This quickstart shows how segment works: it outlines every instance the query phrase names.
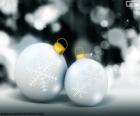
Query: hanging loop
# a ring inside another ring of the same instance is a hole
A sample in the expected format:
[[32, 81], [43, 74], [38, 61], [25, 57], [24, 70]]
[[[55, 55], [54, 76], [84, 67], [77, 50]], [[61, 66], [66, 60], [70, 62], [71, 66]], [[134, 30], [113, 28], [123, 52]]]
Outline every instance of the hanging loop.
[[[68, 47], [68, 43], [66, 39], [64, 38], [61, 38], [57, 39], [57, 40], [54, 45], [53, 48], [54, 46], [55, 51], [59, 54], [63, 54]], [[64, 45], [59, 41], [62, 41], [63, 40], [65, 44], [65, 48]]]
[[[86, 55], [84, 50], [85, 49], [81, 47], [77, 47], [75, 50], [75, 55], [76, 59], [81, 59], [86, 57]], [[78, 52], [79, 51], [81, 52]]]

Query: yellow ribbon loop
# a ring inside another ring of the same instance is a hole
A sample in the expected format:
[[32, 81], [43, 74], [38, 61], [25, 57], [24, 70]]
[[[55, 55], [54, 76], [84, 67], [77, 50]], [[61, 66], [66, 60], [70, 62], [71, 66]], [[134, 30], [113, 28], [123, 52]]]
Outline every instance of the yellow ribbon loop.
[[[86, 53], [85, 55], [84, 50], [82, 47], [79, 47], [75, 49], [75, 55], [76, 59], [81, 59], [86, 57]], [[78, 50], [80, 50], [80, 53], [77, 53]]]
[[[63, 54], [67, 48], [68, 46], [67, 40], [64, 38], [59, 38], [55, 43], [53, 46], [55, 50], [58, 54]], [[65, 42], [66, 46], [66, 47], [63, 46], [61, 42], [60, 44], [60, 40], [63, 40]]]

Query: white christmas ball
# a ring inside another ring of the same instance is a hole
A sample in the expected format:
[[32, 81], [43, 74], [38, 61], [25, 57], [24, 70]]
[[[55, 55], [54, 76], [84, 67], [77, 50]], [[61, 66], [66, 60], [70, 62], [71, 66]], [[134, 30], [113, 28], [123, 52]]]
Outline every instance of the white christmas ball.
[[50, 45], [46, 43], [37, 43], [39, 44], [34, 44], [28, 47], [22, 52], [17, 61], [16, 67], [15, 70], [15, 75], [17, 84], [22, 94], [28, 98], [32, 100], [41, 101], [46, 101], [51, 100], [57, 96], [60, 92], [63, 86], [63, 77], [65, 72], [67, 68], [67, 65], [63, 55], [58, 54], [54, 49], [53, 46]]
[[108, 84], [107, 83], [107, 78], [105, 74], [104, 68], [98, 63], [95, 61], [91, 59], [83, 58], [85, 59], [80, 59], [76, 61], [76, 62], [71, 65], [66, 74], [65, 82], [65, 86], [66, 92], [68, 96], [75, 104], [83, 106], [93, 106], [101, 102], [103, 99], [107, 91]]

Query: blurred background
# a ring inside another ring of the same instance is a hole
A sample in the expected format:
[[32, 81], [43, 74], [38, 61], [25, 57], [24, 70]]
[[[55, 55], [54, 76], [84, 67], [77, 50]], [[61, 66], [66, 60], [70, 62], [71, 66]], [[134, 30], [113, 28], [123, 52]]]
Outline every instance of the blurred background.
[[[109, 82], [109, 88], [113, 87], [114, 83], [115, 83], [117, 87], [126, 86], [133, 86], [137, 87], [140, 86], [140, 21], [140, 4], [139, 0], [135, 0], [136, 4], [131, 4], [131, 0], [129, 0], [129, 4], [126, 0], [0, 0], [0, 83], [8, 83], [13, 85], [15, 83], [14, 76], [14, 68], [18, 55], [28, 46], [35, 43], [40, 42], [47, 42], [53, 45], [57, 38], [63, 37], [66, 38], [69, 44], [69, 47], [64, 54], [69, 66], [75, 61], [75, 48], [80, 47], [84, 48], [85, 52], [89, 58], [93, 59], [99, 62], [103, 65], [108, 76]], [[117, 86], [117, 80], [119, 81]]]

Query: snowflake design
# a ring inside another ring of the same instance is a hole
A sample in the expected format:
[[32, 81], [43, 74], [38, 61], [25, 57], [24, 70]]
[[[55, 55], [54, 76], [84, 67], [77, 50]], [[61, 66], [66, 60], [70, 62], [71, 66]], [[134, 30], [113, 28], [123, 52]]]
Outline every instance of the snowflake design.
[[85, 86], [81, 86], [81, 84], [77, 84], [75, 88], [72, 88], [74, 98], [76, 96], [80, 98], [80, 99], [84, 97], [82, 96], [86, 94], [85, 88], [86, 90], [86, 87]]
[[[85, 71], [85, 73], [83, 75], [84, 78], [80, 79], [80, 82], [75, 84], [77, 85], [76, 86], [72, 88], [74, 98], [76, 96], [80, 98], [80, 99], [84, 97], [83, 96], [87, 94], [87, 91], [88, 89], [93, 87], [94, 86], [93, 82], [96, 83], [96, 80], [101, 78], [97, 78], [101, 76], [99, 75], [102, 75], [102, 70], [99, 68], [96, 69], [93, 70], [95, 71], [89, 70]], [[93, 74], [94, 73], [96, 74]]]
[[32, 74], [31, 75], [32, 78], [29, 84], [29, 86], [33, 87], [35, 86], [39, 86], [42, 91], [44, 92], [48, 91], [48, 86], [49, 84], [57, 81], [57, 77], [53, 74], [56, 72], [51, 73], [53, 72], [51, 70], [53, 69], [54, 72], [56, 70], [53, 68], [57, 67], [55, 66], [51, 63], [50, 65], [46, 67], [47, 66], [42, 66], [41, 64], [35, 65], [37, 66], [33, 69], [29, 69], [28, 67], [27, 72]]

